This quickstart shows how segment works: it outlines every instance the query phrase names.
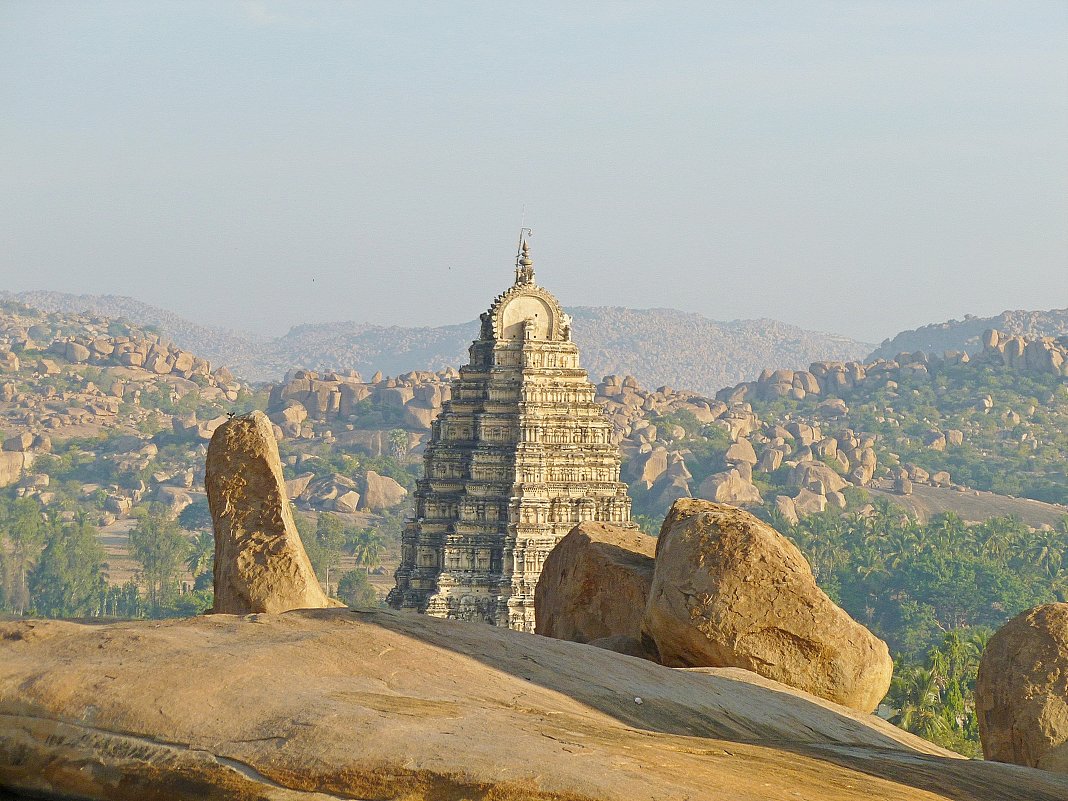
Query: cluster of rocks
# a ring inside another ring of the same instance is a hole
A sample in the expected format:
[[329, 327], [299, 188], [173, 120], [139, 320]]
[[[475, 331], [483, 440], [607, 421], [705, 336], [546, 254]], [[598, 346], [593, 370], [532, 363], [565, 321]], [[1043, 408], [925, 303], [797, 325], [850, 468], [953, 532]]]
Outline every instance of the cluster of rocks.
[[335, 439], [344, 444], [371, 445], [352, 435], [363, 411], [377, 409], [395, 413], [398, 427], [426, 433], [450, 396], [451, 380], [458, 375], [454, 368], [438, 372], [414, 371], [395, 377], [383, 377], [379, 371], [366, 383], [355, 370], [345, 374], [333, 372], [319, 373], [308, 370], [292, 370], [282, 383], [274, 385], [270, 390], [268, 415], [276, 427], [275, 434], [280, 438], [312, 438], [317, 436]]
[[1068, 376], [1068, 335], [1056, 337], [1044, 336], [1030, 337], [1006, 334], [995, 329], [986, 330], [981, 339], [983, 350], [982, 357], [987, 360], [999, 361], [1003, 365], [1018, 371], [1063, 376]]
[[756, 381], [744, 382], [721, 390], [716, 394], [717, 399], [729, 403], [738, 403], [747, 399], [772, 400], [785, 397], [796, 400], [824, 398], [816, 404], [814, 414], [825, 420], [833, 420], [849, 414], [848, 404], [836, 394], [871, 382], [886, 386], [890, 391], [898, 389], [898, 382], [903, 376], [928, 373], [931, 367], [942, 364], [967, 364], [972, 358], [966, 353], [949, 353], [939, 356], [918, 352], [900, 354], [894, 359], [878, 359], [868, 363], [856, 361], [842, 362], [813, 362], [807, 371], [781, 370], [764, 370]]
[[[655, 505], [665, 507], [678, 498], [695, 497], [741, 506], [760, 505], [766, 502], [753, 480], [754, 473], [767, 475], [785, 469], [789, 471], [783, 478], [785, 485], [796, 489], [796, 494], [775, 496], [774, 504], [790, 521], [832, 507], [845, 508], [847, 500], [842, 493], [848, 486], [870, 486], [879, 469], [874, 435], [842, 427], [823, 432], [828, 423], [788, 421], [784, 424], [762, 422], [742, 394], [712, 399], [662, 386], [656, 391], [645, 391], [633, 377], [606, 376], [598, 386], [598, 399], [604, 404], [620, 439], [620, 449], [627, 461], [624, 476], [632, 484], [649, 491]], [[685, 443], [686, 431], [680, 425], [657, 426], [645, 418], [650, 413], [668, 415], [674, 412], [688, 412], [700, 423], [721, 426], [731, 441], [722, 457], [727, 469], [708, 476], [697, 485], [685, 460], [693, 454]], [[761, 394], [785, 392], [788, 384], [800, 392], [820, 393], [816, 374], [793, 371], [768, 371], [759, 383]], [[842, 376], [842, 380], [853, 381], [858, 371], [843, 367], [842, 371], [817, 369], [818, 374]], [[825, 406], [841, 412], [839, 398]]]
[[[30, 310], [0, 313], [0, 428], [10, 433], [0, 451], [0, 487], [14, 486], [16, 495], [35, 498], [45, 507], [54, 501], [50, 475], [32, 469], [38, 454], [50, 451], [52, 438], [107, 436], [104, 442], [82, 446], [81, 457], [99, 463], [102, 474], [132, 478], [83, 484], [80, 495], [99, 509], [98, 524], [107, 526], [142, 502], [160, 503], [174, 516], [195, 501], [203, 476], [203, 462], [208, 441], [229, 416], [221, 411], [248, 389], [223, 368], [211, 372], [209, 362], [179, 349], [156, 336], [110, 320], [85, 315], [47, 316]], [[423, 442], [428, 414], [435, 417], [448, 393], [452, 373], [409, 374], [398, 379], [376, 379], [366, 386], [355, 376], [323, 375], [298, 370], [272, 392], [275, 436], [303, 436], [309, 444], [341, 442], [372, 455], [408, 455]], [[320, 511], [377, 513], [404, 504], [408, 491], [392, 478], [372, 471], [359, 475], [324, 474], [310, 453], [290, 455], [288, 467], [296, 474], [290, 496], [303, 508]], [[351, 414], [356, 403], [363, 400], [407, 410], [407, 423], [419, 431], [364, 428], [340, 423], [339, 413]], [[187, 450], [162, 460], [152, 432], [171, 433]], [[165, 413], [160, 405], [188, 406], [190, 393], [201, 411]], [[218, 410], [205, 416], [204, 408]]]
[[[5, 375], [0, 376], [0, 427], [15, 434], [5, 438], [0, 456], [0, 487], [13, 485], [16, 496], [34, 498], [48, 507], [55, 499], [50, 475], [31, 469], [40, 454], [51, 452], [53, 439], [85, 438], [78, 457], [99, 464], [102, 473], [130, 477], [123, 483], [85, 483], [79, 494], [102, 511], [98, 523], [106, 526], [143, 501], [161, 503], [175, 516], [194, 501], [193, 484], [199, 485], [207, 440], [227, 416], [221, 413], [207, 419], [198, 419], [195, 413], [170, 415], [159, 407], [182, 402], [191, 395], [199, 408], [223, 408], [249, 389], [224, 368], [212, 371], [209, 363], [153, 334], [114, 320], [87, 315], [47, 315], [32, 309], [7, 305], [0, 314], [0, 364]], [[161, 460], [159, 446], [150, 440], [154, 431], [174, 432], [187, 447], [186, 452]]]
[[[127, 334], [109, 335], [113, 323], [100, 318], [78, 317], [57, 322], [46, 318], [5, 314], [0, 316], [0, 382], [0, 426], [26, 441], [20, 445], [7, 444], [6, 451], [27, 453], [47, 450], [41, 445], [51, 437], [94, 436], [109, 430], [125, 431], [169, 429], [182, 433], [191, 428], [205, 443], [225, 416], [205, 421], [172, 417], [157, 407], [163, 402], [177, 403], [192, 392], [200, 403], [226, 404], [237, 400], [241, 392], [247, 389], [224, 368], [212, 371], [208, 362], [178, 348], [155, 335], [126, 328]], [[0, 473], [0, 486], [20, 480], [21, 475], [13, 470], [11, 457], [4, 457]]]
[[[361, 511], [376, 513], [392, 509], [404, 503], [409, 492], [396, 479], [368, 470], [356, 479], [336, 473], [319, 477], [312, 471], [302, 472], [292, 479], [286, 481], [287, 496], [299, 505], [318, 510], [345, 513]], [[313, 456], [295, 457], [297, 465], [307, 467]]]
[[[213, 372], [208, 361], [180, 348], [160, 335], [122, 325], [123, 333], [112, 333], [114, 321], [100, 317], [84, 315], [67, 315], [61, 323], [37, 316], [33, 310], [27, 309], [25, 315], [5, 314], [0, 320], [0, 372], [17, 372], [26, 365], [44, 374], [54, 374], [59, 370], [56, 361], [44, 354], [51, 354], [70, 364], [140, 368], [158, 375], [174, 375], [187, 379], [202, 377], [206, 384], [222, 386], [229, 391], [234, 379], [232, 374], [224, 368]], [[21, 362], [15, 350], [23, 353], [28, 365]], [[240, 388], [236, 386], [231, 389], [235, 392]]]
[[673, 504], [657, 539], [606, 524], [581, 523], [556, 546], [544, 564], [535, 594], [537, 634], [591, 644], [677, 668], [740, 667], [862, 712], [873, 711], [889, 687], [893, 667], [886, 645], [834, 604], [817, 585], [810, 567], [798, 549], [779, 533], [744, 510], [700, 500], [680, 499]]
[[962, 320], [953, 319], [900, 332], [895, 337], [884, 340], [871, 357], [890, 357], [900, 352], [921, 350], [934, 353], [965, 350], [972, 354], [982, 353], [982, 338], [984, 333], [992, 329], [1023, 335], [1028, 338], [1047, 336], [1059, 337], [1068, 334], [1068, 309], [1046, 310], [1007, 310], [996, 316], [984, 317], [966, 314]]
[[[634, 377], [609, 375], [597, 385], [597, 401], [601, 403], [613, 425], [625, 463], [624, 478], [632, 485], [647, 490], [657, 505], [666, 506], [676, 499], [694, 495], [693, 475], [685, 460], [693, 454], [684, 441], [687, 435], [685, 428], [676, 424], [658, 426], [647, 419], [650, 414], [666, 415], [685, 411], [701, 424], [716, 424], [723, 427], [739, 447], [725, 458], [734, 467], [747, 459], [745, 438], [757, 428], [759, 421], [748, 404], [731, 405], [690, 392], [663, 386], [654, 391], [644, 389]], [[742, 466], [739, 475], [724, 474], [721, 479], [727, 488], [720, 492], [721, 499], [737, 503], [762, 503], [759, 493], [750, 482], [751, 473]], [[709, 486], [701, 492], [715, 492]]]

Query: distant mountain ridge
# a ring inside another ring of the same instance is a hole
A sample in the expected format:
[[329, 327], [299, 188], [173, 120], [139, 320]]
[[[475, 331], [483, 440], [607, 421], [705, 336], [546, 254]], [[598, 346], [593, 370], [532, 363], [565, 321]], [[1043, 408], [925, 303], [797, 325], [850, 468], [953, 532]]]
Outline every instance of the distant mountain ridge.
[[0, 291], [0, 300], [13, 300], [47, 312], [68, 314], [85, 313], [116, 319], [123, 319], [141, 326], [149, 326], [166, 335], [183, 348], [193, 351], [219, 365], [233, 368], [238, 360], [245, 358], [259, 346], [259, 339], [251, 334], [196, 323], [170, 311], [127, 296], [76, 294], [45, 290], [33, 290], [20, 292]]
[[[670, 385], [707, 393], [755, 376], [768, 364], [800, 369], [817, 360], [846, 360], [862, 358], [873, 346], [838, 335], [810, 331], [778, 321], [765, 319], [716, 322], [699, 314], [667, 309], [640, 310], [616, 307], [575, 307], [567, 310], [574, 318], [575, 337], [582, 351], [583, 364], [595, 379], [608, 374], [632, 374], [648, 386]], [[0, 298], [12, 299], [51, 312], [88, 312], [153, 326], [180, 346], [203, 355], [218, 365], [225, 365], [249, 381], [277, 380], [290, 369], [357, 370], [368, 377], [378, 370], [394, 375], [412, 370], [433, 370], [466, 363], [469, 344], [478, 332], [478, 321], [438, 327], [379, 326], [354, 322], [317, 323], [297, 326], [281, 337], [271, 339], [222, 328], [197, 324], [167, 310], [127, 297], [114, 295], [79, 295], [50, 291], [0, 292]]]
[[1047, 336], [1060, 336], [1068, 333], [1068, 308], [1042, 311], [1007, 310], [993, 317], [979, 317], [968, 315], [962, 321], [954, 320], [930, 324], [914, 329], [901, 332], [894, 337], [886, 340], [868, 357], [868, 361], [880, 358], [892, 359], [900, 353], [920, 351], [931, 354], [940, 354], [946, 351], [967, 352], [971, 354], [982, 352], [983, 348], [980, 338], [985, 330], [994, 329], [1011, 334], [1028, 337]]

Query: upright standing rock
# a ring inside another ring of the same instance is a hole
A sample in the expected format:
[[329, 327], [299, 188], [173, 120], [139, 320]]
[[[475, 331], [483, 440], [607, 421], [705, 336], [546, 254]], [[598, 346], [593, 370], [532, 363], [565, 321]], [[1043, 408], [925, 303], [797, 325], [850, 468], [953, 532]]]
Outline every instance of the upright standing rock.
[[1013, 763], [1068, 774], [1068, 603], [1055, 603], [1037, 607], [1018, 615], [998, 630], [990, 640], [981, 658], [976, 685], [976, 712], [984, 756], [988, 760]]
[[687, 498], [675, 502], [665, 520], [658, 541], [653, 580], [642, 625], [643, 642], [654, 644], [663, 665], [674, 667], [740, 667], [863, 712], [871, 712], [887, 692], [893, 669], [887, 645], [834, 604], [818, 586], [805, 558], [789, 540], [752, 515], [737, 508]]
[[249, 415], [230, 419], [215, 430], [208, 447], [205, 482], [215, 535], [214, 596], [213, 612], [234, 614], [277, 613], [299, 608], [318, 608], [344, 605], [327, 597], [319, 585], [296, 528], [287, 496], [276, 442], [269, 419], [261, 412], [255, 411]]

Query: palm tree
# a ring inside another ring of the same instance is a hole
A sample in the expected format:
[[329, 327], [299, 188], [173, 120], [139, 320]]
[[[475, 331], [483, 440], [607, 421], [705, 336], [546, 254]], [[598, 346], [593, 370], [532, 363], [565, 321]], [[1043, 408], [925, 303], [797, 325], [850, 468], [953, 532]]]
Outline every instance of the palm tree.
[[983, 627], [970, 630], [968, 637], [969, 642], [977, 664], [981, 658], [990, 640], [994, 633], [992, 629]]
[[1068, 570], [1062, 570], [1052, 578], [1051, 589], [1057, 597], [1058, 601], [1062, 603], [1068, 601]]
[[899, 568], [911, 558], [920, 550], [918, 538], [914, 527], [902, 527], [889, 530], [883, 549], [883, 555], [889, 568], [895, 570]]
[[889, 721], [906, 730], [932, 741], [935, 741], [949, 733], [949, 723], [943, 713], [941, 693], [937, 674], [933, 670], [917, 666], [905, 669], [893, 679], [888, 699], [896, 710]]
[[1063, 568], [1065, 552], [1068, 544], [1065, 539], [1065, 535], [1055, 529], [1041, 529], [1031, 533], [1025, 545], [1024, 554], [1029, 563], [1039, 569], [1049, 577], [1053, 577]]
[[213, 570], [215, 550], [214, 538], [211, 531], [201, 530], [191, 540], [191, 550], [185, 562], [187, 569], [195, 578], [202, 574]]
[[866, 580], [874, 580], [888, 575], [886, 560], [878, 548], [867, 545], [854, 552], [854, 561], [857, 573]]
[[932, 669], [944, 678], [943, 684], [959, 681], [977, 668], [981, 650], [974, 636], [957, 629], [946, 632], [941, 643], [929, 652]]
[[948, 550], [961, 540], [965, 527], [963, 520], [956, 514], [952, 512], [945, 512], [935, 516], [927, 525], [926, 530], [931, 545], [942, 550]]
[[987, 521], [983, 524], [982, 555], [994, 559], [999, 565], [1004, 566], [1008, 561], [1007, 557], [1012, 543], [1011, 531], [1004, 524], [1004, 518], [995, 518]]
[[876, 497], [871, 502], [873, 509], [870, 517], [872, 528], [885, 531], [897, 527], [904, 512], [888, 498], [882, 497]]
[[380, 557], [385, 547], [385, 541], [378, 529], [366, 529], [357, 536], [352, 546], [352, 554], [355, 558], [357, 564], [364, 567], [368, 573], [372, 567], [377, 566]]

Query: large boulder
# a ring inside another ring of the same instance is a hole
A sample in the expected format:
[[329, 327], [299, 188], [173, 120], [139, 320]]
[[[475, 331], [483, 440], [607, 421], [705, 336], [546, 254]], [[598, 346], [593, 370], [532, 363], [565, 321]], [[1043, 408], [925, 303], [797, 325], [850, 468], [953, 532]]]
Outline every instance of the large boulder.
[[308, 419], [308, 411], [302, 404], [294, 400], [290, 400], [283, 407], [273, 410], [270, 415], [270, 420], [279, 426], [286, 437], [299, 437], [301, 432], [304, 421]]
[[739, 439], [738, 441], [729, 446], [724, 456], [725, 461], [729, 463], [735, 463], [742, 462], [755, 465], [758, 460], [754, 449], [751, 443], [745, 439]]
[[822, 485], [824, 492], [838, 492], [850, 485], [836, 472], [825, 464], [813, 461], [803, 461], [796, 465], [791, 472], [788, 482], [790, 486], [812, 488], [817, 485]]
[[343, 605], [326, 597], [315, 575], [293, 520], [271, 422], [262, 412], [255, 411], [249, 415], [233, 418], [216, 428], [208, 447], [205, 482], [215, 535], [214, 585], [215, 593], [213, 612], [234, 614], [277, 613], [299, 608], [317, 608]]
[[652, 584], [642, 626], [642, 639], [654, 646], [662, 664], [675, 667], [740, 667], [867, 713], [875, 708], [889, 687], [893, 667], [886, 645], [834, 604], [817, 585], [808, 562], [790, 541], [751, 514], [732, 507], [696, 500], [680, 500], [673, 505], [661, 529]]
[[545, 636], [585, 643], [618, 635], [638, 636], [652, 578], [656, 540], [635, 529], [626, 529], [602, 522], [583, 522], [571, 530], [556, 546], [545, 560], [535, 591], [535, 633]]
[[701, 496], [719, 503], [738, 505], [762, 504], [763, 500], [757, 487], [744, 477], [736, 467], [723, 472], [714, 474], [704, 480], [698, 490]]
[[168, 514], [172, 519], [177, 517], [181, 512], [193, 503], [191, 495], [184, 489], [180, 487], [167, 485], [161, 485], [156, 488], [155, 500], [166, 508]]
[[1056, 603], [1036, 607], [1017, 616], [1002, 627], [990, 640], [982, 656], [976, 684], [976, 711], [984, 755], [987, 760], [1014, 763], [1068, 774], [1068, 603]]
[[13, 452], [25, 452], [31, 449], [34, 439], [33, 433], [24, 432], [4, 440], [2, 447], [4, 451]]
[[403, 502], [408, 493], [406, 489], [394, 479], [381, 475], [374, 471], [368, 470], [362, 483], [362, 491], [359, 503], [359, 509], [371, 512], [377, 512], [391, 509]]
[[668, 453], [665, 447], [654, 447], [650, 453], [634, 458], [630, 465], [631, 474], [636, 483], [640, 483], [648, 489], [666, 472], [668, 465]]
[[32, 466], [34, 459], [33, 453], [27, 453], [7, 451], [0, 451], [0, 487], [6, 487], [19, 481], [25, 470]]

